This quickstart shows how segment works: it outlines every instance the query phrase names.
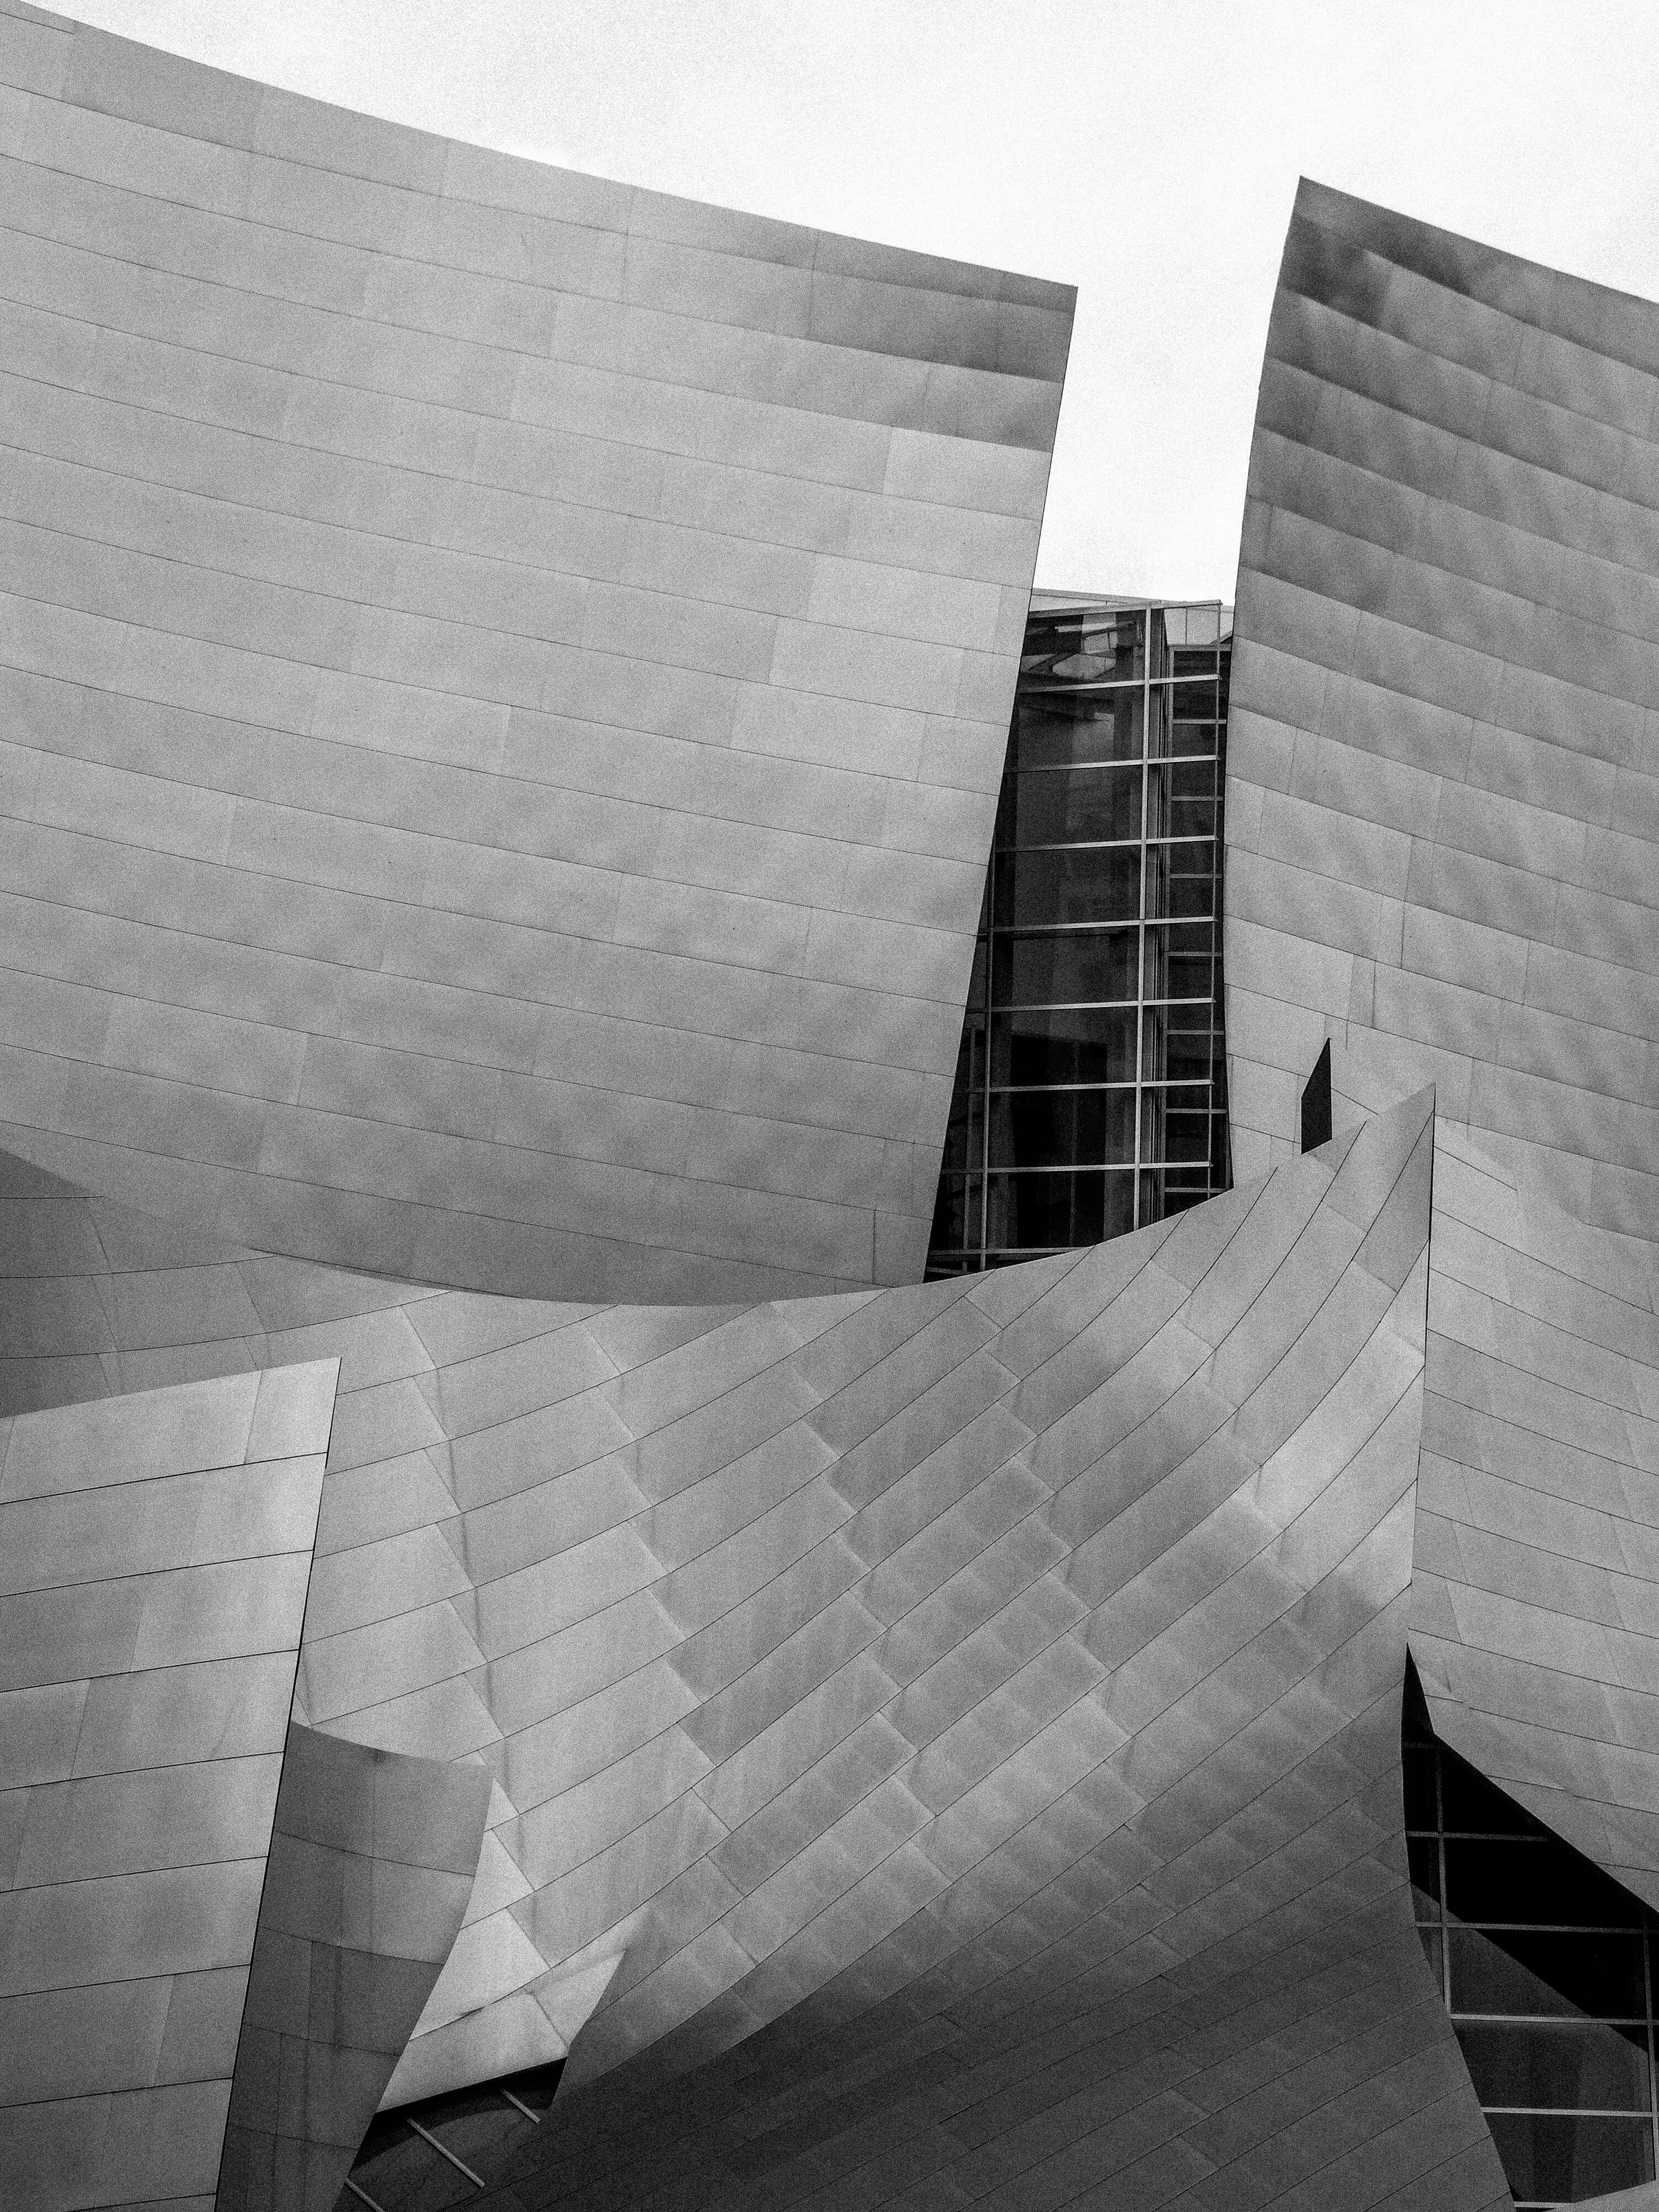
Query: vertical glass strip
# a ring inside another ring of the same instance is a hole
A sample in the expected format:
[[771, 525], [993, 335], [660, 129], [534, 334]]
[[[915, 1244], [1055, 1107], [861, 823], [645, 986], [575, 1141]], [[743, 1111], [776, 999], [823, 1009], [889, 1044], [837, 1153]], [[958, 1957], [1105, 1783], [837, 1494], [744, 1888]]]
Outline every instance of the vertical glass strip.
[[1229, 621], [1218, 603], [1161, 603], [1038, 594], [1028, 622], [981, 919], [977, 993], [970, 993], [949, 1125], [956, 1135], [945, 1164], [927, 1272], [935, 1277], [996, 1266], [1124, 1232], [1228, 1187], [1219, 885], [1223, 859], [1220, 805]]

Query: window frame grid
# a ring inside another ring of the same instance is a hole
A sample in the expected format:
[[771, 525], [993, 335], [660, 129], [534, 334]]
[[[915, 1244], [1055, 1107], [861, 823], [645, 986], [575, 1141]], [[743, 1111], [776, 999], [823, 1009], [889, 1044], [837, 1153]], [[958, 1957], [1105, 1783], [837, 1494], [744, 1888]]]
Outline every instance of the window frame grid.
[[[1620, 2106], [1480, 2103], [1483, 2116], [1556, 2118], [1574, 2118], [1639, 2122], [1646, 2125], [1649, 2162], [1659, 2178], [1659, 2041], [1656, 2035], [1653, 1959], [1656, 1915], [1638, 1899], [1632, 1898], [1632, 1919], [1620, 1924], [1488, 1919], [1469, 1920], [1450, 1914], [1448, 1901], [1447, 1841], [1498, 1844], [1507, 1846], [1559, 1840], [1509, 1830], [1447, 1827], [1445, 1807], [1445, 1750], [1438, 1740], [1416, 1739], [1404, 1746], [1407, 1753], [1433, 1758], [1434, 1829], [1412, 1825], [1409, 1804], [1403, 1832], [1408, 1843], [1432, 1838], [1436, 1845], [1437, 1895], [1428, 1900], [1407, 1875], [1415, 1931], [1419, 1939], [1431, 1933], [1437, 1942], [1440, 1996], [1455, 2030], [1460, 2024], [1537, 2027], [1560, 2021], [1622, 2028], [1641, 2026], [1644, 2035], [1638, 2046], [1645, 2055], [1647, 2104]], [[1560, 2014], [1474, 2012], [1453, 2004], [1450, 1939], [1453, 1929], [1514, 1931], [1571, 1936], [1640, 1937], [1644, 2015], [1565, 2011]], [[1557, 2212], [1567, 2200], [1515, 2196], [1516, 2212]]]
[[[1008, 1176], [1129, 1176], [1128, 1229], [1138, 1228], [1227, 1188], [1228, 1146], [1216, 1138], [1226, 1110], [1218, 995], [1223, 987], [1220, 891], [1224, 841], [1225, 732], [1229, 669], [1220, 601], [1145, 602], [1077, 609], [1129, 637], [1138, 675], [1069, 678], [1054, 672], [1058, 652], [1022, 674], [990, 854], [941, 1178], [941, 1206], [960, 1241], [932, 1243], [928, 1274], [957, 1274], [1077, 1248], [1075, 1244], [1010, 1243], [1018, 1221], [992, 1222]], [[999, 1038], [1021, 1015], [1127, 1014], [1133, 1008], [1132, 1066], [1125, 1074], [1018, 1082], [997, 1063]], [[1018, 1161], [994, 1116], [1012, 1100], [1086, 1092], [1130, 1093], [1131, 1157]], [[1042, 854], [1109, 854], [1139, 855], [1135, 913], [1013, 918], [1019, 859]], [[1027, 778], [1127, 776], [1137, 770], [1139, 789], [1137, 836], [1022, 840], [1018, 801]], [[1026, 761], [1020, 750], [1020, 709], [1044, 698], [1135, 697], [1140, 713], [1137, 756], [1125, 759], [1082, 738], [1092, 758]], [[1035, 998], [1014, 981], [1014, 948], [1022, 939], [1085, 938], [1098, 941], [1103, 964], [1109, 938], [1133, 939], [1133, 985], [1108, 996]], [[1176, 941], [1187, 967], [1200, 962], [1211, 981], [1208, 995], [1167, 988]], [[1210, 829], [1173, 830], [1165, 817], [1188, 800], [1211, 808]], [[1171, 902], [1170, 886], [1205, 884], [1203, 913], [1185, 912]], [[1168, 931], [1157, 981], [1148, 976], [1149, 939], [1158, 928]], [[1176, 728], [1204, 732], [1208, 743], [1194, 752], [1176, 750]], [[1206, 790], [1177, 793], [1177, 774], [1207, 770]], [[1204, 643], [1188, 643], [1185, 616], [1206, 617]], [[1169, 1156], [1171, 1112], [1184, 1146], [1181, 1158]], [[1173, 1078], [1167, 1065], [1170, 1043], [1178, 1038], [1183, 1056]], [[1178, 866], [1195, 848], [1206, 848], [1206, 866]], [[1152, 1040], [1163, 1043], [1157, 1069], [1146, 1066]]]

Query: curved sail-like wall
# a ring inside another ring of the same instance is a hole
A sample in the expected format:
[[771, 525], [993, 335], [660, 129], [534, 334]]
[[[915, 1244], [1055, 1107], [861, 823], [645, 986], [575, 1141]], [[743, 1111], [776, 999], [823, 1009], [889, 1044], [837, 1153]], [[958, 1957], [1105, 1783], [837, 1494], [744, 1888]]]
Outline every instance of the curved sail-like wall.
[[490, 1796], [489, 1777], [477, 1766], [373, 1750], [294, 1724], [289, 1729], [226, 2122], [215, 2212], [260, 2212], [273, 2205], [332, 2205], [460, 1930], [474, 1886]]
[[[1078, 2172], [1136, 2191], [1140, 2162], [1258, 2191], [1268, 2174], [1391, 2173], [1402, 2202], [1432, 2175], [1471, 2207], [1500, 2200], [1495, 2160], [1409, 1923], [1400, 1840], [1398, 1728], [1412, 1568], [1432, 1127], [1426, 1095], [1252, 1187], [1115, 1244], [967, 1281], [728, 1310], [561, 1308], [367, 1284], [304, 1264], [208, 1249], [22, 1170], [12, 1207], [43, 1310], [120, 1316], [100, 1376], [282, 1361], [331, 1344], [343, 1365], [300, 1663], [299, 1717], [346, 1741], [483, 1767], [492, 1790], [471, 1907], [389, 2092], [391, 2102], [570, 2051], [560, 2104], [539, 2141], [565, 2187], [764, 2191], [826, 2154], [877, 2184], [896, 2124], [942, 2187], [993, 2158], [1017, 2191]], [[1243, 2094], [1257, 2116], [1242, 2133], [1204, 2118]], [[648, 2142], [631, 2119], [646, 2082], [663, 2126]]]
[[1255, 437], [1237, 590], [1229, 760], [1227, 908], [1228, 1023], [1236, 1161], [1247, 1175], [1295, 1146], [1297, 1096], [1328, 1034], [1387, 1095], [1432, 1079], [1441, 1115], [1580, 1220], [1621, 1233], [1659, 1237], [1659, 1115], [1652, 1097], [1659, 993], [1659, 309], [1304, 183], [1297, 198], [1272, 319]]
[[1437, 1136], [1426, 1384], [1413, 1581], [1412, 1642], [1438, 1735], [1636, 1894], [1659, 1906], [1659, 1334], [1651, 1273], [1634, 1261], [1622, 1240], [1577, 1223], [1443, 1125]]
[[715, 1299], [921, 1276], [1070, 329], [1069, 289], [682, 202], [349, 115], [10, 4], [0, 9], [0, 165], [6, 273], [0, 307], [0, 1142], [37, 1164], [240, 1242], [406, 1276], [547, 1295]]
[[1285, 254], [1258, 412], [1238, 588], [1230, 753], [1227, 923], [1236, 1158], [1257, 1165], [1294, 1149], [1298, 1093], [1328, 1039], [1338, 1131], [1433, 1079], [1438, 1114], [1409, 1638], [1437, 1735], [1638, 1897], [1659, 1903], [1659, 1123], [1652, 1093], [1659, 998], [1659, 310], [1304, 184]]
[[0, 2201], [21, 2211], [152, 2203], [206, 2209], [213, 2201], [264, 1900], [338, 1367], [327, 1358], [30, 1414], [6, 1422], [0, 1458]]
[[1328, 1036], [1339, 1126], [1432, 1077], [1440, 1118], [1413, 1641], [1440, 1733], [1639, 1894], [1659, 1899], [1659, 1725], [1650, 1711], [1655, 1440], [1659, 1151], [1649, 1037], [1659, 1036], [1659, 855], [1651, 795], [1659, 792], [1659, 310], [1304, 184], [1286, 246], [1261, 393], [1236, 620], [1227, 891], [1235, 1139], [1242, 1161], [1291, 1149], [1298, 1088]]

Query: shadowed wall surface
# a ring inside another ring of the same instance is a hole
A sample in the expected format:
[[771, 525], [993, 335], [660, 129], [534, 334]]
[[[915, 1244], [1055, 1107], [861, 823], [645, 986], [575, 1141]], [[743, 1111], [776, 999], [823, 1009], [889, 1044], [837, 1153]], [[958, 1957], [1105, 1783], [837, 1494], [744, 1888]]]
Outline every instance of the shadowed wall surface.
[[204, 2212], [212, 2205], [283, 1756], [334, 1398], [337, 1362], [324, 1360], [25, 1416], [6, 1423], [0, 1477], [0, 2200], [36, 2212], [131, 2203]]
[[1236, 1164], [1248, 1175], [1294, 1147], [1297, 1095], [1328, 1033], [1392, 1094], [1432, 1079], [1443, 1119], [1468, 1125], [1482, 1150], [1582, 1221], [1643, 1238], [1659, 1235], [1659, 1124], [1654, 1103], [1659, 994], [1659, 309], [1303, 183], [1273, 307], [1257, 416], [1237, 592], [1228, 792], [1227, 962]]
[[329, 2212], [463, 1921], [473, 1885], [489, 1797], [489, 1778], [481, 1768], [374, 1751], [293, 1724], [289, 1730], [233, 2081], [216, 2212], [290, 2206]]
[[913, 1279], [921, 1272], [1069, 333], [1071, 290], [703, 207], [448, 142], [234, 79], [6, 1], [0, 8], [0, 442], [4, 744], [0, 750], [0, 1127], [12, 1150], [116, 1196], [259, 1247], [495, 1291], [685, 1300]]

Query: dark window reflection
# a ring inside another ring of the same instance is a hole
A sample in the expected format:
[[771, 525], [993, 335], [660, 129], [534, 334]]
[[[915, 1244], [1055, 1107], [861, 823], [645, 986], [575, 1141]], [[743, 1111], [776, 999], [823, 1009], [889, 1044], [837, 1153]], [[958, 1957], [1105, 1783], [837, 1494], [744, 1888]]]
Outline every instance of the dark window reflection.
[[1640, 1926], [1641, 1908], [1635, 1899], [1565, 1844], [1544, 1837], [1462, 1840], [1449, 1832], [1444, 1853], [1448, 1910], [1455, 1917], [1488, 1921], [1525, 1920], [1534, 1917], [1538, 1897], [1550, 1893], [1555, 1899], [1552, 1917], [1566, 1924], [1586, 1926]]
[[1651, 2122], [1599, 2115], [1491, 2112], [1488, 2120], [1516, 2206], [1568, 2204], [1632, 2187], [1654, 2178]]
[[1641, 2019], [1645, 2014], [1642, 1937], [1515, 1929], [1484, 1930], [1462, 1926], [1449, 1914], [1449, 1991], [1454, 2011], [1517, 2015], [1587, 2014], [1620, 2019]]
[[1139, 846], [1127, 847], [1042, 848], [998, 854], [994, 865], [995, 895], [993, 921], [997, 929], [1050, 923], [1094, 924], [1138, 920], [1140, 908], [1141, 853]]
[[1650, 2093], [1644, 2029], [1633, 2039], [1625, 2030], [1589, 2021], [1564, 2020], [1522, 2025], [1489, 2021], [1463, 2021], [1456, 2032], [1472, 2078], [1483, 2105], [1498, 2107], [1583, 2108], [1648, 2112]]
[[1097, 1085], [1134, 1081], [1137, 1010], [1103, 1006], [1060, 1009], [1015, 1009], [993, 1017], [989, 1054], [991, 1083], [1000, 1085]]
[[1127, 768], [1079, 768], [1068, 770], [1048, 769], [1014, 775], [1006, 823], [998, 825], [1006, 842], [1018, 847], [1136, 839], [1140, 836], [1144, 777], [1138, 765]]
[[[935, 1276], [1115, 1234], [1202, 1200], [1230, 1185], [1220, 896], [1230, 630], [1218, 605], [1121, 606], [1079, 601], [1034, 606], [1028, 624], [943, 1158], [927, 1270]], [[1052, 1188], [1006, 1181], [1053, 1170]], [[1121, 1086], [1092, 1100], [1060, 1093]], [[1046, 1104], [1009, 1093], [1049, 1091]]]
[[992, 1093], [988, 1125], [988, 1165], [992, 1168], [1044, 1168], [1057, 1158], [1095, 1164], [1134, 1164], [1133, 1090], [1076, 1089]]
[[1035, 1252], [1098, 1243], [1132, 1226], [1133, 1173], [1079, 1170], [991, 1175], [986, 1187], [986, 1235], [990, 1249], [1029, 1256]]
[[1021, 662], [1021, 678], [1037, 686], [1045, 678], [1059, 678], [1079, 684], [1131, 680], [1138, 683], [1144, 677], [1147, 616], [1138, 607], [1111, 608], [1103, 605], [1058, 611], [1029, 620]]
[[1654, 1916], [1624, 1889], [1434, 1737], [1415, 1670], [1408, 1668], [1402, 1759], [1411, 1894], [1426, 1959], [1439, 1985], [1518, 2209], [1571, 2204], [1654, 2179]]
[[1024, 936], [997, 936], [995, 963], [999, 1005], [1036, 1006], [1133, 1001], [1136, 995], [1136, 969], [1139, 948], [1137, 931], [1120, 929], [1035, 933]]

